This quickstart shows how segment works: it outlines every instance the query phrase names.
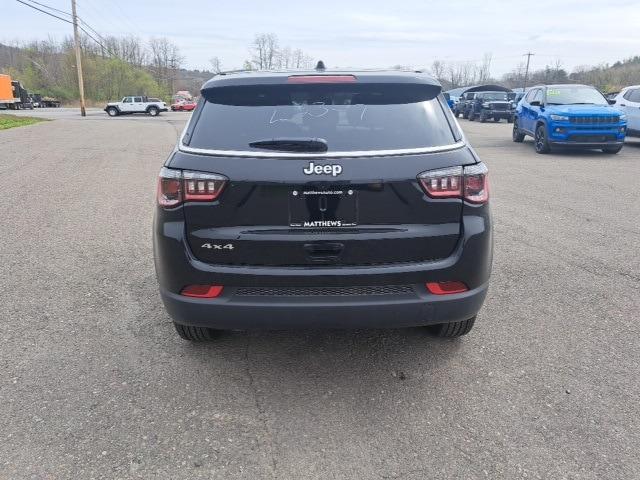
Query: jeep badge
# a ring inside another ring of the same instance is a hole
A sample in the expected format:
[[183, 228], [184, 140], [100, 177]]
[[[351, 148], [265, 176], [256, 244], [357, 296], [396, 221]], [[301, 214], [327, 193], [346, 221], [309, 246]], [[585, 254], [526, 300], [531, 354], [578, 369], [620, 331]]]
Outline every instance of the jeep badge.
[[314, 162], [310, 162], [308, 167], [303, 169], [303, 171], [306, 175], [310, 175], [314, 174], [319, 175], [326, 174], [335, 177], [342, 172], [342, 166], [333, 164], [321, 165], [315, 165]]

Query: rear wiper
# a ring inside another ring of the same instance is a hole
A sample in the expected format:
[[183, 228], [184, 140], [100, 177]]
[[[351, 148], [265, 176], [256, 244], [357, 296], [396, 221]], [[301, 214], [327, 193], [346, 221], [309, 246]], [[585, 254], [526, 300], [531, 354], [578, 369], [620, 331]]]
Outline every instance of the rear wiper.
[[596, 105], [595, 103], [591, 102], [576, 102], [572, 103], [567, 104], [569, 105]]
[[249, 143], [250, 147], [270, 150], [299, 152], [326, 152], [328, 149], [328, 145], [326, 140], [321, 138], [297, 137], [293, 137], [291, 138], [276, 138], [260, 140]]

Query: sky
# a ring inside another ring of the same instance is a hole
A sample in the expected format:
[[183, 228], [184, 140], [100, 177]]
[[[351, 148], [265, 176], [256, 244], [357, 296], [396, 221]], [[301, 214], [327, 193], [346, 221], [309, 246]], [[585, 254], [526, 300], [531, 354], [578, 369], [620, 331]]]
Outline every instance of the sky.
[[[577, 66], [614, 62], [640, 53], [640, 0], [579, 1], [575, 0], [520, 2], [489, 0], [480, 1], [376, 0], [268, 1], [246, 0], [225, 1], [189, 0], [185, 2], [164, 0], [77, 0], [79, 16], [101, 35], [135, 35], [145, 39], [155, 36], [165, 36], [178, 45], [186, 60], [186, 68], [208, 69], [210, 57], [219, 56], [224, 69], [239, 68], [250, 55], [249, 47], [256, 33], [276, 33], [281, 45], [302, 49], [315, 59], [322, 59], [328, 67], [390, 67], [396, 65], [427, 68], [436, 60], [453, 63], [480, 62], [486, 52], [492, 54], [491, 74], [498, 77], [524, 61], [523, 53], [534, 52], [530, 65], [534, 70], [559, 61], [569, 70]], [[12, 0], [1, 0], [3, 17], [0, 42], [63, 37], [72, 33], [71, 25], [45, 15]], [[41, 3], [69, 12], [70, 0], [36, 0]]]

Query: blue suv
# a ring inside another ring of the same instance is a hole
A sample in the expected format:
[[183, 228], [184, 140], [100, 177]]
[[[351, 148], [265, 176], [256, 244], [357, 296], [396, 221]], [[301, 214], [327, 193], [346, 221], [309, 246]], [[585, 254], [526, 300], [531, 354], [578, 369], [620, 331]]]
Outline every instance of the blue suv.
[[623, 148], [627, 123], [625, 115], [610, 105], [606, 98], [596, 89], [590, 86], [565, 84], [557, 85], [538, 86], [531, 88], [517, 106], [513, 127], [513, 142], [522, 142], [527, 134], [533, 137], [536, 152], [542, 154], [549, 153], [554, 146], [564, 146], [594, 149], [601, 149], [604, 153], [616, 154]]

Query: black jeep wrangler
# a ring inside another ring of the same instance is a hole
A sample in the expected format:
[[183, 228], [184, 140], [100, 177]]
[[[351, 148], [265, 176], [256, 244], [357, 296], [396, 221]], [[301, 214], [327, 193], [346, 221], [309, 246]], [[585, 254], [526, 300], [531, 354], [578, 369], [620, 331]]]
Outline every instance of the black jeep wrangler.
[[478, 119], [483, 123], [492, 118], [496, 123], [501, 119], [506, 119], [508, 123], [512, 123], [515, 111], [514, 104], [508, 97], [508, 93], [494, 91], [492, 92], [476, 92], [474, 99], [470, 103], [468, 110], [467, 117], [471, 121]]
[[472, 103], [477, 93], [478, 92], [465, 92], [459, 99], [458, 103], [455, 106], [453, 112], [455, 117], [463, 116], [461, 117], [467, 120], [470, 109]]

